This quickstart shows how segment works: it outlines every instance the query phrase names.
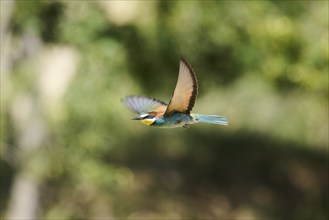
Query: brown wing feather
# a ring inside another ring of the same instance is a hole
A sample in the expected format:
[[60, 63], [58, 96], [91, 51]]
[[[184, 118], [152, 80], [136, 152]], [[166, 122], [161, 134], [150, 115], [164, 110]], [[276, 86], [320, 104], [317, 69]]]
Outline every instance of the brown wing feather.
[[195, 74], [192, 68], [183, 57], [180, 62], [180, 65], [178, 78], [175, 90], [170, 102], [164, 115], [166, 116], [170, 115], [175, 112], [180, 112], [184, 113], [189, 114], [193, 107], [195, 102], [198, 91], [197, 79]]

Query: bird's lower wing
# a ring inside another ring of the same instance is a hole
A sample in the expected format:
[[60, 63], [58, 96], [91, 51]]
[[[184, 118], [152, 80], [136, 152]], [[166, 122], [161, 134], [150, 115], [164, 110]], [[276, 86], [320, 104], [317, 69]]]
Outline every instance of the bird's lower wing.
[[154, 114], [158, 117], [163, 115], [167, 108], [167, 104], [159, 100], [153, 98], [142, 96], [128, 96], [122, 100], [123, 104], [131, 110], [139, 114], [146, 113], [150, 113]]

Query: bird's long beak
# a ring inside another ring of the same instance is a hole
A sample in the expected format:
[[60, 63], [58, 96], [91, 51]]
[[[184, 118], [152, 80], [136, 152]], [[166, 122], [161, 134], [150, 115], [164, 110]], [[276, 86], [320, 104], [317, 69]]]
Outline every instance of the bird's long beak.
[[139, 120], [143, 119], [139, 116], [137, 117], [130, 119], [132, 120]]

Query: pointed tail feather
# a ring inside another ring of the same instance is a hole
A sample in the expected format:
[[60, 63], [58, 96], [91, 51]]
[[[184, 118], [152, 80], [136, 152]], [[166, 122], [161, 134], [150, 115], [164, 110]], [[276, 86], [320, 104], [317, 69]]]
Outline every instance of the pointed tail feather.
[[195, 114], [191, 114], [192, 118], [197, 122], [209, 123], [213, 124], [228, 125], [228, 118], [224, 116], [210, 115]]

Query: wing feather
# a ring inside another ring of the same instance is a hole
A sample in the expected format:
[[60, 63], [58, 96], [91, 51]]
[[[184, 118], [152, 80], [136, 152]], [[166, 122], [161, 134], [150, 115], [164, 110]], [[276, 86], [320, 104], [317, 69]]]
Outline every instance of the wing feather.
[[184, 113], [189, 114], [193, 107], [195, 102], [198, 91], [197, 79], [195, 74], [192, 68], [183, 57], [180, 62], [180, 65], [178, 78], [174, 93], [171, 99], [164, 115], [166, 116], [170, 115], [175, 112], [180, 112]]
[[162, 101], [158, 100], [157, 99], [143, 96], [128, 96], [122, 100], [123, 104], [132, 111], [137, 113], [139, 114], [148, 113], [152, 113], [156, 115], [158, 117], [163, 115], [167, 108], [167, 104]]

